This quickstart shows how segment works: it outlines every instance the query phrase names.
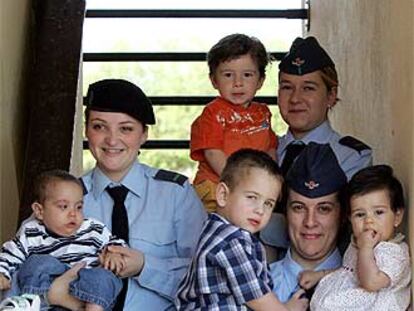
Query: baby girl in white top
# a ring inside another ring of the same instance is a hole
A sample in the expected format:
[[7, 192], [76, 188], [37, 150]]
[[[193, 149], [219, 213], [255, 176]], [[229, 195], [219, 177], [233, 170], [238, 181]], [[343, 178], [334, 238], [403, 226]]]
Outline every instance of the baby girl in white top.
[[346, 199], [349, 219], [352, 225], [353, 236], [350, 244], [344, 255], [342, 267], [332, 273], [326, 271], [303, 274], [301, 279], [303, 287], [312, 287], [322, 276], [326, 275], [319, 283], [312, 298], [310, 306], [312, 311], [339, 310], [383, 311], [398, 310], [407, 310], [410, 302], [410, 291], [411, 273], [409, 252], [407, 244], [403, 242], [404, 236], [395, 232], [397, 227], [401, 224], [404, 212], [404, 198], [401, 184], [393, 174], [391, 167], [384, 165], [377, 165], [360, 170], [350, 181], [346, 193]]

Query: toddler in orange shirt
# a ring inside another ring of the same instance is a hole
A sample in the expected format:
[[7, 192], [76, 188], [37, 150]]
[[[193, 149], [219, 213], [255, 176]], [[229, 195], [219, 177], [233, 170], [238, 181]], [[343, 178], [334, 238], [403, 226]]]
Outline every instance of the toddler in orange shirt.
[[198, 170], [194, 182], [194, 187], [208, 212], [216, 211], [215, 190], [221, 173], [226, 163], [227, 158], [234, 152], [242, 148], [250, 148], [267, 152], [272, 158], [276, 157], [277, 138], [271, 127], [271, 113], [266, 104], [252, 101], [256, 93], [262, 86], [265, 79], [265, 70], [269, 61], [269, 57], [264, 46], [257, 38], [239, 34], [232, 34], [223, 38], [209, 50], [207, 58], [209, 69], [209, 77], [214, 88], [218, 90], [219, 96], [211, 102], [207, 104], [202, 113], [193, 123], [191, 127], [190, 155], [192, 159], [199, 162]]

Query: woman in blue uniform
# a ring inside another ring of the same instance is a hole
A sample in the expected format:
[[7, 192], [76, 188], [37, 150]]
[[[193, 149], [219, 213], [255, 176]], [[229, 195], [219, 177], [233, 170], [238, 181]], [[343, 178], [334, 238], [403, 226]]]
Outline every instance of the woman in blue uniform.
[[287, 165], [286, 160], [291, 145], [303, 145], [313, 142], [321, 144], [329, 143], [348, 179], [356, 172], [372, 163], [372, 150], [362, 142], [350, 136], [342, 136], [332, 129], [328, 119], [328, 112], [337, 104], [338, 76], [334, 62], [313, 36], [305, 39], [299, 37], [294, 41], [289, 52], [281, 62], [279, 66], [279, 81], [278, 104], [281, 115], [289, 127], [287, 133], [280, 138], [277, 154], [279, 163], [282, 167]]
[[[342, 263], [341, 255], [337, 247], [337, 241], [340, 234], [342, 219], [345, 215], [345, 209], [342, 199], [342, 193], [347, 182], [346, 176], [341, 168], [331, 147], [327, 144], [309, 143], [298, 157], [285, 178], [286, 194], [287, 198], [286, 213], [290, 245], [284, 258], [270, 265], [271, 276], [274, 283], [273, 291], [282, 302], [287, 302], [303, 285], [309, 300], [312, 293], [310, 284], [306, 284], [307, 278], [312, 284], [324, 275], [324, 271], [338, 268]], [[307, 276], [301, 276], [303, 270], [318, 271], [311, 280]]]
[[[282, 118], [288, 125], [288, 130], [286, 134], [279, 138], [279, 143], [277, 151], [277, 159], [285, 176], [296, 158], [307, 144], [314, 142], [320, 144], [329, 144], [348, 180], [359, 170], [372, 164], [372, 152], [371, 148], [356, 138], [349, 136], [342, 136], [333, 129], [328, 119], [329, 110], [333, 108], [337, 102], [338, 76], [334, 62], [314, 37], [295, 39], [288, 54], [283, 58], [279, 65], [279, 80], [278, 105]], [[264, 243], [271, 246], [284, 248], [288, 246], [286, 238], [286, 226], [283, 214], [275, 213], [268, 225], [261, 233], [261, 237]], [[275, 260], [275, 255], [269, 255], [269, 261]]]
[[[126, 80], [100, 80], [89, 86], [86, 102], [86, 134], [91, 152], [96, 160], [96, 167], [82, 178], [84, 189], [84, 214], [104, 222], [114, 234], [125, 239], [131, 247], [125, 249], [114, 247], [109, 250], [121, 254], [125, 261], [125, 266], [120, 276], [125, 278], [124, 292], [120, 294], [113, 310], [174, 310], [173, 302], [178, 285], [189, 264], [195, 249], [206, 215], [201, 203], [186, 177], [174, 172], [153, 168], [138, 162], [137, 157], [141, 146], [148, 138], [148, 125], [156, 124], [151, 103], [141, 89]], [[76, 269], [66, 274], [53, 285], [48, 296], [50, 303], [66, 307], [68, 281], [76, 275]]]

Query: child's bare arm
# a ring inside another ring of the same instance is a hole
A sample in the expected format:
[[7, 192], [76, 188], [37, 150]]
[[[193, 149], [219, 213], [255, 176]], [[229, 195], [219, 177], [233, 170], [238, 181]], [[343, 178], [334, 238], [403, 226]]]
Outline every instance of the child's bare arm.
[[223, 169], [226, 163], [227, 159], [227, 157], [223, 151], [218, 149], [208, 149], [204, 150], [204, 155], [208, 163], [215, 173], [220, 176]]
[[303, 292], [298, 294], [296, 293], [292, 298], [286, 305], [282, 304], [272, 292], [268, 293], [260, 298], [250, 301], [246, 303], [249, 308], [256, 311], [262, 311], [260, 310], [269, 311], [306, 311], [308, 304], [308, 300], [305, 298], [299, 298]]
[[313, 287], [325, 276], [330, 273], [334, 271], [333, 269], [331, 270], [326, 269], [326, 270], [315, 271], [311, 270], [305, 270], [300, 273], [299, 278], [299, 283], [300, 287], [307, 290]]
[[374, 255], [374, 246], [378, 243], [379, 239], [379, 234], [372, 230], [368, 230], [360, 234], [360, 235], [357, 239], [358, 253], [357, 266], [357, 270], [360, 286], [366, 290], [372, 292], [377, 291], [390, 285], [390, 278], [383, 272], [379, 269], [376, 263]]
[[0, 272], [0, 290], [6, 290], [10, 289], [11, 285], [11, 283], [9, 279], [2, 274]]

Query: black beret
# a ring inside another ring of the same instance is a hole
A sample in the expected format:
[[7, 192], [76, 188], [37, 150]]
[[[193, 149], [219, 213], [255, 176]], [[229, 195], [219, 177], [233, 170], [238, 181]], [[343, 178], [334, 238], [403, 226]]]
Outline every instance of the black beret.
[[289, 188], [300, 194], [309, 198], [315, 198], [320, 197], [334, 193], [338, 191], [347, 184], [347, 178], [338, 161], [332, 149], [329, 144], [319, 144], [310, 142], [303, 150], [296, 159], [289, 170], [286, 177], [286, 183]]
[[328, 66], [335, 67], [335, 64], [327, 53], [319, 44], [315, 37], [310, 36], [304, 39], [299, 37], [295, 39], [289, 51], [279, 64], [279, 70], [282, 72], [295, 75], [302, 75], [313, 72]]
[[106, 79], [94, 83], [89, 86], [86, 98], [86, 105], [87, 109], [91, 110], [107, 112], [121, 112], [127, 114], [141, 122], [145, 125], [150, 124], [155, 124], [155, 118], [151, 102], [140, 88], [134, 84], [125, 80], [117, 79]]

